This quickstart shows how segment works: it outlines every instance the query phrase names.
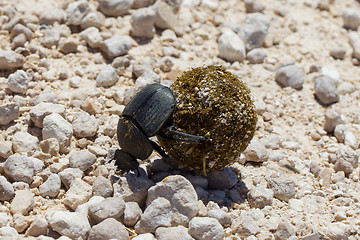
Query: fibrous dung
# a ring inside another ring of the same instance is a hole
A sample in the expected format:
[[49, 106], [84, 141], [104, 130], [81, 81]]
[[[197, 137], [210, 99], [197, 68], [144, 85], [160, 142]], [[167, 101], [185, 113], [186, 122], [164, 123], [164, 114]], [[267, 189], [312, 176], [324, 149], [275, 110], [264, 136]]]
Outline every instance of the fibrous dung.
[[247, 146], [254, 135], [257, 119], [257, 115], [250, 91], [246, 85], [236, 76], [220, 66], [209, 66], [205, 67], [198, 67], [183, 73], [170, 87], [175, 94], [177, 99], [177, 103], [173, 115], [175, 128], [186, 133], [199, 136], [204, 136], [206, 140], [196, 143], [181, 141], [158, 137], [160, 144], [172, 158], [180, 164], [196, 171], [204, 174], [208, 171], [220, 170], [233, 162]]

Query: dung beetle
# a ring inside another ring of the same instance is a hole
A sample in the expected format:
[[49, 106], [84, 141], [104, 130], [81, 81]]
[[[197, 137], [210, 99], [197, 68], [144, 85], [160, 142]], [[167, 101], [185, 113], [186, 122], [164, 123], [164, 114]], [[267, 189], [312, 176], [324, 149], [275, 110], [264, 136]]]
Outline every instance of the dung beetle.
[[157, 83], [148, 85], [134, 96], [132, 100], [127, 104], [122, 113], [122, 116], [119, 120], [117, 128], [117, 137], [121, 149], [116, 151], [115, 156], [117, 167], [123, 171], [128, 171], [136, 169], [139, 164], [137, 159], [145, 160], [150, 156], [154, 149], [164, 158], [170, 158], [155, 141], [148, 138], [157, 135], [166, 138], [189, 142], [200, 143], [206, 137], [197, 136], [174, 130], [173, 114], [176, 104], [176, 98], [174, 92], [168, 87]]

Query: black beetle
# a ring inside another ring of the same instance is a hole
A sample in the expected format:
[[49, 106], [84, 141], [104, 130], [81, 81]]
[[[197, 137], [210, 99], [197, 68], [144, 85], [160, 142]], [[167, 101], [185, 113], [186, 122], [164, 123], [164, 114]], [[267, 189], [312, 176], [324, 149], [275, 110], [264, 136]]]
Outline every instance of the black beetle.
[[122, 116], [119, 120], [117, 128], [117, 137], [121, 149], [116, 151], [115, 156], [117, 167], [124, 171], [128, 171], [136, 169], [139, 164], [136, 159], [144, 160], [148, 158], [154, 149], [165, 159], [170, 157], [162, 150], [160, 146], [148, 138], [157, 135], [166, 138], [183, 141], [198, 143], [206, 138], [200, 136], [196, 136], [178, 131], [174, 130], [174, 125], [172, 116], [176, 105], [176, 99], [175, 95], [171, 89], [163, 85], [154, 83], [147, 86], [135, 95], [131, 101], [127, 105], [123, 111]]

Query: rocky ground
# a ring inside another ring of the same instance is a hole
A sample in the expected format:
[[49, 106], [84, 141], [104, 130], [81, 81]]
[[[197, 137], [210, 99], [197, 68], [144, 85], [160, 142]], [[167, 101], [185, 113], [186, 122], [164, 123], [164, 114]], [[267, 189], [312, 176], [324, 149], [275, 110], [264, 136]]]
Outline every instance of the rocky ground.
[[[0, 233], [1, 239], [190, 239], [360, 239], [360, 194], [358, 165], [360, 130], [359, 102], [360, 58], [360, 4], [354, 0], [278, 0], [274, 1], [256, 0], [158, 0], [155, 5], [153, 0], [107, 0], [71, 1], [26, 0], [20, 1], [2, 0], [0, 4], [0, 159]], [[118, 145], [116, 134], [117, 122], [125, 106], [134, 94], [149, 83], [157, 82], [168, 86], [184, 71], [194, 67], [212, 64], [223, 66], [243, 80], [252, 91], [259, 116], [257, 130], [251, 143], [235, 163], [222, 171], [211, 173], [206, 177], [165, 162], [155, 153], [135, 172], [120, 176], [111, 160]]]

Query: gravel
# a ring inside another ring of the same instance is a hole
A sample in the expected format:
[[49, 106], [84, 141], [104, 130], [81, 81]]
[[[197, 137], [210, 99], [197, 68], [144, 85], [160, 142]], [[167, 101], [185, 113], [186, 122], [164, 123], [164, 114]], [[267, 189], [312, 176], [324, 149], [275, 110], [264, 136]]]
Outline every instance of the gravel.
[[337, 91], [337, 88], [336, 81], [332, 78], [325, 76], [323, 76], [316, 79], [314, 88], [315, 90], [315, 95], [321, 103], [325, 105], [329, 105], [339, 101], [339, 95]]
[[8, 103], [0, 105], [0, 125], [6, 125], [8, 124], [19, 117], [19, 104], [15, 103]]
[[23, 66], [24, 62], [24, 58], [22, 55], [18, 54], [13, 51], [6, 51], [0, 50], [0, 70], [11, 70], [19, 68]]
[[122, 223], [113, 218], [109, 218], [94, 226], [90, 230], [88, 239], [91, 240], [113, 239], [123, 239], [125, 240], [130, 239], [128, 233], [126, 229]]
[[189, 231], [190, 235], [196, 239], [211, 240], [209, 239], [218, 240], [223, 239], [225, 236], [224, 231], [221, 225], [216, 219], [207, 217], [194, 217], [189, 223]]
[[88, 209], [88, 214], [92, 223], [97, 224], [103, 221], [108, 218], [111, 218], [118, 219], [123, 215], [125, 208], [125, 203], [123, 199], [118, 197], [109, 197], [100, 202], [95, 203], [91, 205]]
[[20, 181], [27, 183], [31, 183], [35, 172], [35, 167], [33, 161], [28, 157], [17, 154], [12, 154], [14, 155], [9, 156], [4, 163], [3, 169], [4, 169], [5, 174], [8, 178], [12, 179], [17, 182]]
[[303, 88], [302, 87], [304, 83], [304, 78], [302, 73], [300, 69], [294, 64], [285, 64], [280, 67], [276, 72], [275, 78], [276, 82], [285, 87], [291, 87], [297, 89]]
[[26, 72], [22, 70], [18, 70], [14, 73], [9, 75], [8, 82], [8, 86], [10, 90], [16, 93], [25, 93], [28, 88], [28, 85], [31, 79], [27, 76]]
[[131, 27], [132, 25], [131, 33], [133, 36], [143, 38], [151, 38], [154, 36], [155, 32], [155, 28], [154, 26], [156, 13], [153, 8], [147, 7], [149, 8], [143, 8], [139, 9], [132, 14], [131, 21]]
[[99, 86], [106, 87], [114, 85], [117, 81], [118, 80], [116, 72], [114, 68], [110, 65], [104, 65], [106, 66], [102, 67], [96, 79], [96, 85]]
[[221, 35], [218, 40], [219, 57], [220, 57], [230, 62], [239, 61], [237, 62], [242, 62], [245, 58], [245, 47], [244, 43], [239, 36], [235, 33], [231, 31], [227, 31]]

